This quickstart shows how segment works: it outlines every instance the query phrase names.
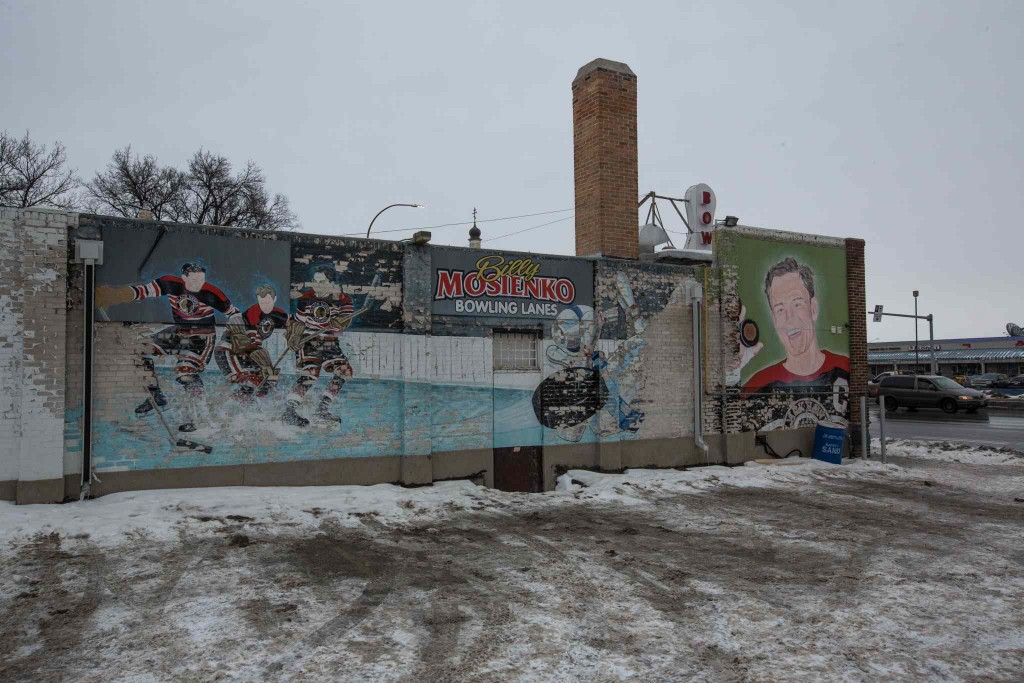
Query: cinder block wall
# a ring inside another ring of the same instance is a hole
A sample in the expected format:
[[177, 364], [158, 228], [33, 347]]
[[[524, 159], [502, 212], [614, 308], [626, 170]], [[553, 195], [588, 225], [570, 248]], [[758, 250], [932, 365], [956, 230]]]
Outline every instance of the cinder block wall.
[[64, 419], [66, 388], [66, 319], [67, 229], [75, 223], [76, 215], [50, 210], [24, 210], [0, 208], [0, 388], [0, 492], [0, 499], [16, 499], [19, 503], [56, 502], [64, 498]]
[[[347, 330], [343, 341], [359, 382], [345, 387], [341, 415], [370, 417], [370, 427], [311, 441], [275, 442], [275, 413], [257, 413], [253, 430], [230, 435], [231, 443], [218, 443], [217, 457], [167, 451], [167, 436], [153, 419], [133, 416], [134, 407], [145, 399], [149, 374], [142, 361], [154, 323], [98, 321], [96, 329], [95, 391], [97, 494], [129, 489], [207, 485], [259, 485], [398, 482], [423, 485], [439, 479], [478, 475], [489, 485], [494, 481], [493, 451], [499, 433], [510, 434], [502, 420], [532, 420], [532, 413], [509, 413], [497, 399], [501, 387], [528, 391], [560, 369], [548, 361], [548, 351], [555, 343], [554, 320], [432, 315], [432, 247], [299, 235], [266, 236], [198, 226], [178, 226], [197, 235], [219, 235], [266, 243], [290, 241], [292, 258], [301, 265], [326, 255], [339, 264], [359, 259], [391, 273], [377, 292], [390, 303], [379, 327]], [[740, 396], [729, 375], [740, 351], [736, 331], [742, 268], [729, 260], [730, 235], [761, 240], [769, 247], [789, 244], [842, 250], [851, 277], [842, 283], [851, 313], [863, 309], [863, 243], [743, 227], [721, 233], [720, 263], [707, 269], [618, 260], [554, 257], [592, 269], [594, 311], [602, 360], [615, 371], [609, 376], [622, 407], [620, 414], [595, 415], [580, 433], [539, 428], [522, 438], [543, 448], [544, 482], [550, 489], [559, 471], [570, 466], [603, 469], [742, 461], [764, 455], [754, 444], [754, 432], [766, 428], [777, 451], [799, 448], [809, 455], [813, 429], [774, 427], [764, 421], [792, 411], [788, 399], [768, 397], [759, 402]], [[104, 226], [131, 227], [139, 222], [45, 211], [2, 211], [0, 381], [11, 390], [0, 397], [0, 495], [23, 502], [55, 501], [78, 495], [82, 448], [82, 276], [68, 253], [75, 237], [102, 238]], [[685, 283], [696, 280], [704, 285], [703, 323], [704, 419], [707, 456], [696, 448], [693, 430], [692, 315], [684, 297]], [[542, 366], [533, 374], [502, 373], [492, 365], [492, 336], [496, 330], [536, 329]], [[867, 345], [857, 342], [856, 316], [850, 315], [850, 391], [855, 397]], [[284, 348], [275, 336], [274, 357]], [[211, 362], [209, 382], [219, 376]], [[365, 285], [347, 287], [356, 296]]]
[[[395, 317], [385, 329], [351, 329], [342, 338], [357, 381], [373, 385], [370, 395], [350, 384], [342, 394], [340, 413], [373, 419], [373, 429], [285, 443], [274, 441], [274, 408], [254, 418], [252, 431], [233, 433], [229, 443], [216, 443], [213, 456], [166, 451], [167, 437], [153, 417], [132, 416], [135, 407], [145, 400], [149, 374], [143, 362], [156, 323], [97, 321], [95, 377], [95, 464], [101, 480], [92, 487], [97, 494], [127, 489], [195, 485], [401, 482], [422, 485], [438, 479], [480, 474], [484, 483], [493, 483], [493, 448], [500, 445], [543, 445], [544, 481], [550, 488], [560, 467], [581, 466], [612, 470], [641, 466], [680, 466], [704, 461], [693, 449], [692, 335], [690, 310], [683, 297], [685, 283], [702, 277], [701, 269], [634, 262], [545, 257], [586, 269], [594, 284], [594, 299], [578, 302], [596, 311], [600, 352], [611, 367], [608, 381], [623, 405], [621, 416], [607, 411], [593, 419], [576, 435], [529, 425], [534, 418], [528, 401], [511, 413], [494, 398], [503, 391], [533, 391], [538, 382], [561, 369], [547, 361], [547, 351], [553, 344], [553, 320], [432, 315], [432, 247], [304, 235], [253, 235], [203, 226], [176, 226], [197, 235], [231, 236], [240, 241], [290, 242], [295, 281], [309, 264], [325, 258], [340, 265], [366, 259], [380, 269], [398, 257], [401, 269], [384, 279]], [[535, 373], [497, 372], [492, 364], [492, 335], [497, 329], [538, 331], [542, 365]], [[77, 389], [69, 404], [65, 454], [69, 479], [81, 460], [79, 391], [81, 384], [80, 350], [68, 350], [69, 384]], [[103, 238], [105, 230], [144, 229], [152, 223], [86, 216], [77, 231], [88, 238]], [[68, 345], [81, 346], [80, 309], [72, 313]], [[523, 441], [499, 445], [497, 432], [519, 433]], [[196, 241], [176, 232], [166, 245], [191, 245]], [[382, 392], [397, 396], [386, 406], [367, 398]], [[204, 374], [210, 384], [219, 376], [211, 361]], [[293, 381], [291, 357], [285, 354], [286, 383]], [[196, 258], [212, 264], [219, 254], [194, 253]], [[363, 285], [348, 283], [346, 289], [357, 296]], [[275, 336], [272, 356], [284, 350]], [[119, 258], [108, 248], [107, 259]]]

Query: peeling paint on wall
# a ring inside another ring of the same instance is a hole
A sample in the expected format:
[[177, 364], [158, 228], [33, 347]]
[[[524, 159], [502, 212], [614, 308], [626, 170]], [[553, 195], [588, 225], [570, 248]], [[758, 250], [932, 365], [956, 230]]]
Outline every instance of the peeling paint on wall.
[[[432, 250], [374, 240], [299, 237], [290, 242], [287, 295], [268, 277], [250, 293], [229, 299], [222, 288], [206, 279], [223, 254], [179, 250], [193, 243], [220, 250], [228, 236], [214, 240], [177, 242], [181, 247], [162, 247], [162, 263], [185, 264], [182, 272], [128, 285], [105, 285], [98, 290], [98, 305], [117, 304], [125, 326], [100, 325], [95, 458], [99, 471], [109, 471], [410, 454], [432, 452], [643, 438], [645, 429], [660, 437], [686, 433], [692, 420], [690, 401], [676, 390], [662, 397], [660, 383], [676, 386], [689, 370], [675, 325], [687, 319], [678, 292], [689, 275], [677, 268], [635, 264], [599, 264], [593, 260], [553, 258], [544, 261], [554, 282], [571, 274], [575, 298], [555, 316], [460, 316], [449, 334], [422, 335], [431, 316], [434, 281], [420, 282], [420, 274], [432, 272]], [[491, 333], [507, 328], [538, 330], [540, 359], [535, 371], [517, 374], [494, 369]], [[163, 309], [150, 308], [137, 320], [131, 320], [132, 301], [162, 300]], [[249, 243], [280, 255], [284, 241]], [[258, 257], [271, 273], [281, 271], [275, 257]], [[250, 274], [232, 269], [229, 280], [251, 282]], [[174, 321], [170, 327], [149, 323], [153, 315]], [[491, 258], [516, 263], [516, 257], [495, 252]], [[154, 235], [143, 232], [138, 239], [145, 244]], [[116, 244], [132, 242], [122, 231]], [[422, 310], [423, 320], [405, 315]]]

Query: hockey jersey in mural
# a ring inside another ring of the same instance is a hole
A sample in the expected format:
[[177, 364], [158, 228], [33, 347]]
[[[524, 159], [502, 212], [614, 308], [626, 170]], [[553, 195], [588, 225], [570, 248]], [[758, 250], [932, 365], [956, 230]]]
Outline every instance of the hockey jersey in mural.
[[180, 326], [199, 327], [213, 327], [215, 323], [214, 312], [218, 311], [229, 317], [238, 312], [223, 291], [211, 284], [205, 283], [199, 291], [195, 292], [188, 290], [182, 277], [167, 275], [158, 278], [147, 284], [130, 286], [136, 301], [159, 297], [167, 297], [172, 309], [173, 321]]
[[810, 375], [797, 375], [785, 368], [785, 359], [754, 374], [744, 386], [743, 391], [748, 394], [785, 392], [802, 393], [817, 390], [832, 390], [837, 384], [848, 387], [850, 374], [849, 358], [823, 349], [825, 359], [819, 369]]
[[287, 323], [288, 314], [283, 310], [275, 306], [269, 313], [265, 313], [258, 305], [253, 305], [243, 313], [244, 326], [247, 334], [255, 343], [261, 343], [270, 337], [276, 328], [284, 328]]
[[351, 297], [342, 291], [328, 296], [320, 296], [311, 288], [304, 288], [295, 303], [295, 318], [304, 324], [308, 329], [330, 331], [330, 324], [333, 318], [352, 316], [355, 311]]

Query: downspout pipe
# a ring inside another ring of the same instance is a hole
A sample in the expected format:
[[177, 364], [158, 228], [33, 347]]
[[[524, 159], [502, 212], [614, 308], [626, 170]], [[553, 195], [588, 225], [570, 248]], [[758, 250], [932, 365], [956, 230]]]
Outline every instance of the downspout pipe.
[[702, 325], [701, 312], [703, 297], [703, 287], [698, 282], [688, 281], [686, 285], [687, 304], [691, 307], [692, 317], [693, 384], [694, 426], [694, 439], [696, 447], [703, 453], [705, 463], [709, 462], [709, 448], [703, 437], [703, 392], [702, 359], [703, 355], [701, 325]]
[[82, 448], [81, 499], [90, 497], [93, 478], [92, 436], [93, 428], [93, 392], [95, 324], [95, 278], [96, 266], [103, 263], [103, 242], [96, 240], [80, 240], [75, 241], [75, 260], [83, 265], [83, 385], [82, 402], [83, 410], [81, 427], [82, 431]]

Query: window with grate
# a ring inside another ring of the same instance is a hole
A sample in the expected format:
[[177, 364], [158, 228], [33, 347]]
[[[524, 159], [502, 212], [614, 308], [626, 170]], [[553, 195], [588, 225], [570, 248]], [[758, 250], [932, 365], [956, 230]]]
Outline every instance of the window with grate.
[[493, 365], [496, 370], [539, 370], [537, 350], [540, 337], [540, 333], [531, 331], [519, 332], [501, 332], [495, 331], [493, 335]]

